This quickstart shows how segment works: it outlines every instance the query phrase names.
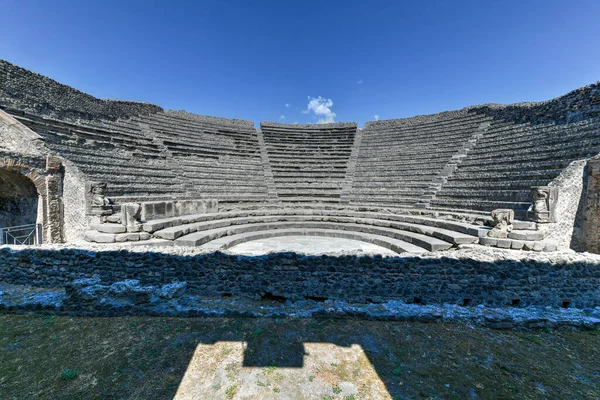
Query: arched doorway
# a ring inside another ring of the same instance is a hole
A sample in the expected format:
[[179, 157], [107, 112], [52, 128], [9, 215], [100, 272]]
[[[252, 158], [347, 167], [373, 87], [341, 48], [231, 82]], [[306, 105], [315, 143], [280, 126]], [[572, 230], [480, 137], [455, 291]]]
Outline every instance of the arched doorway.
[[36, 224], [38, 221], [38, 212], [39, 194], [34, 182], [27, 177], [18, 172], [13, 170], [0, 168], [0, 244], [31, 244], [38, 243], [40, 234], [39, 228]]

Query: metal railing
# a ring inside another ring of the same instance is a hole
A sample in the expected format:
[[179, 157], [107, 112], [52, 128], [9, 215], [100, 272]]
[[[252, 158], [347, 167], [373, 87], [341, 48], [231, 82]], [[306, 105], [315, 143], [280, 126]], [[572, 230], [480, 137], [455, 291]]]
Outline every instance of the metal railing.
[[42, 243], [42, 224], [29, 224], [25, 225], [8, 227], [0, 227], [0, 245], [6, 244], [13, 245], [36, 245]]

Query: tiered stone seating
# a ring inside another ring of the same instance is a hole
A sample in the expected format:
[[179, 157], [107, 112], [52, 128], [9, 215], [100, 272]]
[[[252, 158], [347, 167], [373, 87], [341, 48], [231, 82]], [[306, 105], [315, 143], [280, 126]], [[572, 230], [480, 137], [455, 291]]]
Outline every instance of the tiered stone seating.
[[508, 123], [502, 120], [494, 121], [470, 151], [468, 156], [459, 164], [456, 170], [431, 202], [431, 208], [488, 211], [498, 208], [510, 208], [515, 210], [517, 216], [524, 217], [527, 209], [531, 204], [530, 186], [546, 185], [556, 178], [569, 163], [575, 160], [594, 156], [600, 152], [600, 118], [590, 118], [578, 122], [515, 123]]
[[109, 182], [108, 195], [119, 202], [157, 198], [177, 198], [186, 196], [186, 189], [177, 178], [175, 172], [166, 167], [165, 157], [161, 155], [162, 149], [149, 137], [142, 132], [138, 124], [129, 120], [103, 121], [67, 121], [45, 116], [36, 116], [29, 113], [13, 109], [4, 109], [21, 122], [44, 137], [46, 146], [73, 163], [92, 181]]
[[[46, 147], [66, 160], [65, 168], [75, 165], [83, 174], [83, 180], [108, 183], [106, 195], [118, 203], [192, 199], [215, 201], [211, 212], [156, 221], [142, 221], [145, 234], [129, 237], [122, 227], [102, 226], [97, 231], [113, 241], [138, 240], [151, 234], [181, 244], [223, 249], [253, 238], [298, 234], [337, 235], [376, 243], [397, 251], [434, 251], [480, 240], [481, 245], [538, 250], [553, 248], [540, 239], [540, 232], [525, 229], [504, 239], [480, 237], [485, 230], [478, 225], [495, 208], [512, 208], [520, 219], [531, 203], [530, 186], [549, 184], [570, 162], [600, 154], [600, 84], [591, 85], [547, 102], [504, 106], [488, 105], [418, 117], [367, 123], [361, 132], [355, 123], [312, 125], [289, 125], [266, 122], [257, 132], [252, 122], [201, 116], [179, 111], [167, 111], [150, 104], [99, 99], [0, 60], [0, 107], [44, 138]], [[119, 233], [105, 232], [101, 229], [118, 229]]]
[[353, 123], [310, 125], [291, 125], [262, 122], [261, 127], [268, 159], [278, 200], [283, 203], [339, 203], [342, 189], [346, 176], [348, 163], [354, 144], [357, 126]]
[[352, 187], [349, 197], [351, 205], [372, 205], [401, 208], [427, 205], [432, 193], [445, 175], [445, 168], [457, 158], [465, 155], [471, 140], [491, 118], [464, 111], [456, 111], [427, 116], [396, 120], [372, 122], [366, 123], [358, 158]]
[[258, 238], [272, 237], [299, 234], [303, 235], [312, 234], [324, 236], [329, 233], [337, 237], [351, 238], [381, 245], [397, 252], [419, 252], [445, 250], [460, 244], [476, 243], [479, 236], [483, 236], [488, 229], [473, 224], [418, 215], [404, 215], [346, 210], [312, 210], [280, 209], [248, 210], [192, 215], [149, 221], [143, 224], [143, 230], [160, 239], [174, 240], [176, 245], [189, 246], [202, 246], [213, 249], [224, 249], [247, 240]]
[[222, 204], [243, 202], [247, 204], [266, 202], [268, 197], [257, 133], [251, 122], [210, 117], [203, 117], [183, 112], [168, 111], [145, 116], [140, 120], [154, 136], [155, 140], [163, 144], [169, 159], [173, 164], [178, 166], [178, 178], [187, 189], [188, 194], [195, 198], [218, 199]]

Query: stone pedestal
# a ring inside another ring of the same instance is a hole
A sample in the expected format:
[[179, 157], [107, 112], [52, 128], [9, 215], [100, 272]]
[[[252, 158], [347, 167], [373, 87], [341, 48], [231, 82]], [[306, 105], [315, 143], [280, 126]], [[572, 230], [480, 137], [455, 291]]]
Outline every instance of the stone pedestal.
[[548, 186], [531, 186], [532, 205], [527, 212], [527, 216], [532, 220], [539, 223], [552, 223], [556, 222], [556, 208], [558, 201], [558, 197], [559, 191], [558, 187]]

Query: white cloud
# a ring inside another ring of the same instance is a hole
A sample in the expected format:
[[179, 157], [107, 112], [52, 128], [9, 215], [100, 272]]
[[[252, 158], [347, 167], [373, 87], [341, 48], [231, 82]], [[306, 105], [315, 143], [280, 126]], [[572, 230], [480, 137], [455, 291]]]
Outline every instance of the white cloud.
[[374, 117], [375, 121], [378, 121], [380, 117], [378, 116], [380, 115], [375, 114]]
[[362, 79], [358, 81], [357, 80], [357, 84], [360, 84], [358, 85], [363, 84], [363, 80]]
[[326, 99], [320, 96], [317, 98], [312, 98], [308, 95], [308, 102], [306, 110], [304, 110], [301, 112], [308, 115], [311, 111], [320, 119], [316, 122], [320, 124], [327, 123], [331, 123], [335, 122], [336, 113], [330, 110], [334, 103], [331, 99]]
[[284, 120], [286, 118], [285, 115], [280, 115], [279, 120]]
[[286, 108], [290, 108], [290, 104], [288, 103], [286, 103], [285, 106]]

